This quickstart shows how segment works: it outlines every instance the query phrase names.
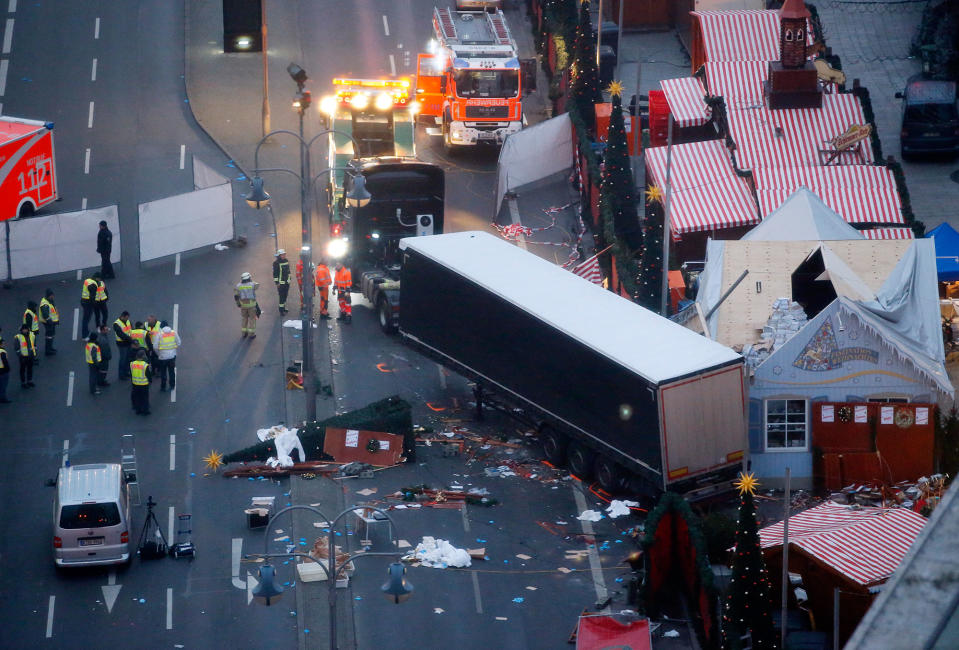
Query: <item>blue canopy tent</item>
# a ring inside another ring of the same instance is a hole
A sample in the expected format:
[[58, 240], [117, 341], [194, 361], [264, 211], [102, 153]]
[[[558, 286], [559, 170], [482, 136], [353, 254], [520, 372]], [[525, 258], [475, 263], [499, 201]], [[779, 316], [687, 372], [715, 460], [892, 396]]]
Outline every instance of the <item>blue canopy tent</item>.
[[926, 234], [926, 238], [933, 238], [935, 243], [936, 259], [938, 278], [939, 282], [950, 282], [959, 281], [959, 233], [950, 225], [944, 222]]

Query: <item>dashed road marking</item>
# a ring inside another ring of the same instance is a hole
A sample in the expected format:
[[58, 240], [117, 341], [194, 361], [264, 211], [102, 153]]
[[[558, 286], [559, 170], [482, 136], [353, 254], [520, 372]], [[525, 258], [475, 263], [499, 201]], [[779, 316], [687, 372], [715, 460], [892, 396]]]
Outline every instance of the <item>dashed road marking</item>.
[[75, 381], [75, 375], [74, 371], [70, 371], [68, 378], [68, 389], [66, 402], [66, 406], [71, 408], [73, 401], [73, 397]]
[[88, 128], [92, 128], [93, 124], [94, 112], [94, 101], [91, 100], [89, 103], [88, 118]]
[[444, 390], [447, 388], [447, 382], [446, 377], [443, 366], [436, 364], [439, 376], [440, 387]]
[[470, 530], [470, 525], [467, 512], [467, 507], [465, 503], [461, 506], [461, 511], [464, 530], [469, 533]]
[[[74, 308], [74, 312], [72, 332], [72, 340], [76, 341], [78, 336], [79, 314], [79, 308]], [[81, 278], [81, 269], [77, 269], [77, 279], [80, 280]]]
[[14, 25], [15, 20], [9, 17], [6, 21], [2, 46], [2, 54], [9, 54], [11, 50]]
[[185, 144], [181, 144], [180, 146], [179, 169], [183, 170], [185, 167]]
[[394, 75], [396, 74], [396, 68], [395, 59], [393, 54], [389, 54], [389, 59], [391, 74]]
[[[608, 595], [600, 559], [594, 543], [588, 549], [588, 555], [591, 573], [597, 598], [597, 602], [605, 601]], [[581, 491], [577, 488], [573, 487], [573, 494], [578, 512], [584, 512], [587, 508], [585, 498]], [[582, 530], [586, 535], [591, 536], [594, 534], [592, 523], [588, 521], [581, 521]]]
[[94, 40], [99, 39], [100, 27], [100, 18], [96, 16], [95, 20], [94, 33]]
[[[82, 197], [81, 202], [81, 210], [86, 210], [87, 208], [87, 197]], [[79, 274], [79, 269], [78, 271], [78, 278], [76, 279], [80, 279]]]
[[166, 614], [166, 629], [168, 630], [172, 629], [173, 625], [173, 620], [172, 618], [173, 614], [172, 610], [173, 606], [173, 592], [172, 588], [167, 588], [166, 593], [166, 603], [167, 607]]
[[53, 632], [53, 623], [55, 603], [55, 595], [50, 595], [48, 603], [48, 610], [46, 626], [46, 638], [52, 638]]
[[5, 93], [5, 86], [6, 84], [9, 66], [9, 59], [0, 60], [0, 97]]
[[482, 614], [483, 612], [482, 602], [480, 589], [478, 580], [478, 576], [476, 571], [471, 571], [475, 602], [476, 606], [476, 610], [478, 614]]
[[17, 8], [17, 0], [9, 0], [8, 7], [8, 13], [15, 13]]
[[246, 591], [248, 588], [247, 582], [239, 578], [242, 553], [243, 538], [232, 538], [231, 561], [232, 584], [237, 588]]
[[170, 537], [171, 543], [173, 540], [174, 531], [173, 533], [174, 522], [174, 516], [175, 510], [174, 506], [169, 506], [168, 523], [168, 529]]
[[175, 262], [174, 275], [176, 276], [180, 275], [181, 257], [181, 253], [177, 252], [175, 256]]
[[382, 17], [385, 36], [390, 36], [388, 21], [387, 15], [383, 15]]
[[170, 460], [169, 467], [170, 471], [175, 471], [175, 457], [176, 435], [171, 433], [170, 438]]
[[63, 448], [61, 466], [65, 467], [69, 461], [69, 440], [65, 439], [63, 442]]
[[91, 81], [94, 82], [96, 81], [97, 72], [98, 60], [97, 58], [93, 58], [92, 62], [91, 77]]
[[91, 152], [91, 148], [86, 148], [85, 151], [84, 170], [84, 174], [89, 174], [90, 166]]

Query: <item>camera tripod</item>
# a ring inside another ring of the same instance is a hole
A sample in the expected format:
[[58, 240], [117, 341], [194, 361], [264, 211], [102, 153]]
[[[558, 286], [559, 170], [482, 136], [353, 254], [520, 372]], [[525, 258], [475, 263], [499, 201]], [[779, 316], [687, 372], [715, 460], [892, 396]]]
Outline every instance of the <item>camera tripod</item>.
[[168, 543], [161, 529], [158, 521], [153, 511], [153, 507], [157, 505], [153, 500], [152, 496], [148, 496], [147, 505], [147, 514], [139, 540], [138, 547], [138, 553], [142, 559], [156, 559], [167, 556], [168, 551]]

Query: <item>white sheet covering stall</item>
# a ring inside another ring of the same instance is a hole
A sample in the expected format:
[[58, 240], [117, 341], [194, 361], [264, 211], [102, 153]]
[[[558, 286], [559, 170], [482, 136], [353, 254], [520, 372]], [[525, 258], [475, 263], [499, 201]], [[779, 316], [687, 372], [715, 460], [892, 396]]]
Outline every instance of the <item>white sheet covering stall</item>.
[[497, 163], [497, 187], [493, 215], [497, 214], [501, 206], [503, 198], [507, 192], [570, 168], [574, 165], [571, 122], [566, 113], [527, 128], [509, 136], [502, 146]]

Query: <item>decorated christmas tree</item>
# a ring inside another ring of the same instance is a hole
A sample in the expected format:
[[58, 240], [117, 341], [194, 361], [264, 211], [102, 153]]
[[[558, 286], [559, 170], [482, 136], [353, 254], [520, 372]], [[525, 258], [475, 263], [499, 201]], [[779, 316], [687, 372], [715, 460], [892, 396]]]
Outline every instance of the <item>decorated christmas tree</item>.
[[760, 544], [753, 497], [758, 484], [753, 474], [740, 473], [739, 479], [735, 484], [740, 493], [739, 521], [737, 530], [731, 581], [723, 613], [723, 648], [735, 650], [746, 647], [757, 649], [778, 647], [771, 614], [773, 608], [769, 581]]
[[571, 96], [587, 128], [591, 133], [595, 133], [595, 104], [602, 101], [596, 59], [596, 42], [591, 23], [588, 0], [584, 0], [580, 7], [580, 17], [576, 32], [573, 62], [571, 68]]
[[[609, 206], [615, 238], [622, 241], [630, 251], [637, 251], [643, 243], [637, 215], [633, 176], [629, 156], [621, 98], [623, 87], [619, 81], [613, 81], [608, 90], [612, 97], [612, 107], [605, 158], [605, 162], [600, 189], [600, 199]], [[607, 240], [612, 242], [611, 233], [606, 233]]]
[[641, 225], [643, 244], [640, 254], [640, 268], [636, 279], [637, 291], [637, 302], [647, 308], [657, 313], [661, 310], [662, 287], [664, 198], [659, 186], [653, 186], [646, 192], [646, 209]]

